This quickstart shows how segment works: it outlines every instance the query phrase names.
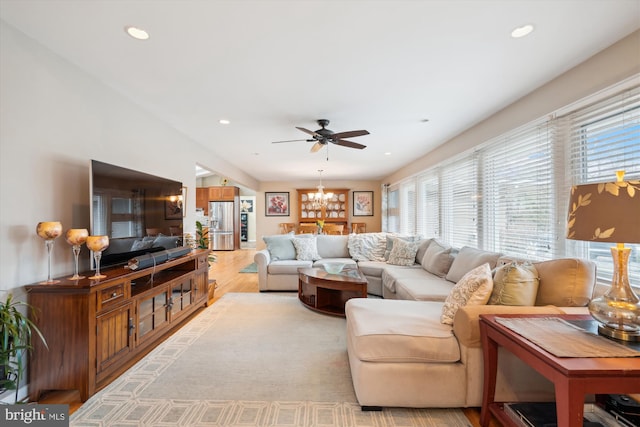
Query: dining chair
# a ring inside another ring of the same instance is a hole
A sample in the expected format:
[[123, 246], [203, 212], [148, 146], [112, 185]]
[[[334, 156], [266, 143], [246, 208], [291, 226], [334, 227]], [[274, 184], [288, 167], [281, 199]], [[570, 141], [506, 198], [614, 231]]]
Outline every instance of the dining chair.
[[147, 236], [158, 236], [160, 233], [160, 228], [146, 228], [146, 232]]
[[300, 223], [298, 227], [298, 233], [301, 234], [317, 234], [318, 230], [317, 224], [313, 223]]
[[281, 235], [282, 234], [287, 234], [292, 231], [295, 231], [296, 227], [296, 224], [294, 223], [280, 223], [279, 226]]
[[325, 224], [323, 228], [323, 232], [328, 235], [342, 235], [344, 230], [344, 224]]
[[351, 226], [352, 228], [352, 233], [356, 233], [357, 234], [362, 233], [366, 233], [366, 224], [361, 222], [352, 222]]

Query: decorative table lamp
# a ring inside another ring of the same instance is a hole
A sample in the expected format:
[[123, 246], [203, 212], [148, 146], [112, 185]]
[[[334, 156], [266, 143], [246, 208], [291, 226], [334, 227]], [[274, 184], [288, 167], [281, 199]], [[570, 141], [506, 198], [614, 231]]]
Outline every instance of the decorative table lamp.
[[48, 254], [48, 277], [46, 281], [39, 283], [42, 284], [54, 284], [61, 282], [58, 280], [52, 280], [51, 273], [51, 254], [54, 242], [55, 239], [61, 235], [62, 231], [62, 224], [58, 221], [52, 221], [50, 222], [42, 222], [38, 223], [36, 231], [38, 236], [44, 239]]
[[77, 280], [82, 279], [86, 276], [80, 276], [78, 273], [78, 259], [81, 248], [81, 246], [86, 240], [88, 236], [88, 229], [69, 229], [66, 233], [66, 240], [68, 244], [72, 245], [72, 249], [74, 257], [75, 263], [75, 274], [68, 280]]
[[104, 235], [102, 236], [88, 236], [86, 240], [86, 245], [93, 253], [94, 258], [96, 266], [95, 274], [88, 279], [100, 279], [108, 276], [100, 274], [100, 262], [102, 251], [106, 249], [109, 245], [109, 240], [108, 236]]
[[601, 242], [615, 242], [616, 246], [611, 248], [614, 268], [611, 288], [600, 297], [592, 299], [589, 305], [590, 314], [600, 323], [598, 330], [600, 334], [625, 341], [640, 341], [640, 300], [631, 287], [628, 278], [628, 261], [631, 249], [624, 246], [624, 243], [640, 243], [640, 181], [623, 181], [624, 171], [617, 171], [617, 182], [612, 182], [574, 186], [571, 191], [568, 218], [568, 239]]

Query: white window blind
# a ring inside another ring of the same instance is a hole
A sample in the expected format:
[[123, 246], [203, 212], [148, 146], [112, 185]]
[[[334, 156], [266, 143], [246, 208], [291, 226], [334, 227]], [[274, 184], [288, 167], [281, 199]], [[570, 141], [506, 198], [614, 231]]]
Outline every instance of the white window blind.
[[400, 204], [403, 208], [400, 213], [400, 227], [399, 232], [405, 234], [416, 234], [416, 201], [415, 178], [402, 184], [400, 188]]
[[[390, 187], [387, 196], [387, 230], [385, 231], [392, 232], [396, 232], [396, 233], [400, 231], [400, 218], [399, 214], [400, 212], [399, 189], [396, 187]], [[402, 210], [406, 209], [403, 206]]]
[[479, 211], [478, 201], [480, 196], [478, 192], [477, 160], [475, 155], [471, 155], [442, 167], [440, 188], [441, 194], [441, 237], [452, 246], [457, 247], [469, 246], [478, 247], [478, 221]]
[[[616, 180], [615, 171], [625, 169], [625, 179], [640, 179], [640, 87], [636, 87], [565, 116], [569, 129], [569, 161], [572, 185], [612, 181]], [[598, 267], [598, 279], [609, 282], [613, 272], [613, 265], [610, 249], [611, 244], [605, 243], [575, 242], [573, 246], [579, 255], [595, 261]], [[636, 286], [640, 284], [640, 245], [629, 245], [632, 249], [629, 265], [629, 275], [631, 283]]]
[[552, 142], [548, 123], [530, 126], [491, 142], [482, 153], [482, 161], [484, 220], [480, 225], [482, 232], [484, 249], [515, 255], [526, 259], [537, 260], [552, 258], [552, 249], [555, 239], [554, 226], [555, 211], [554, 190], [554, 174]]
[[438, 170], [434, 169], [418, 177], [417, 180], [416, 233], [426, 238], [440, 237], [440, 207], [439, 198], [440, 192]]

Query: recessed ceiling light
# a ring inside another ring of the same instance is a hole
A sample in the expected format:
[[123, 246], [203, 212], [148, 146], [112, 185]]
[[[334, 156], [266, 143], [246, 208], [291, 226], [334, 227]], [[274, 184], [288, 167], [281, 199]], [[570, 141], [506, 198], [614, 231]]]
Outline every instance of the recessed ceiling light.
[[227, 119], [220, 119], [219, 122], [221, 124], [225, 124], [223, 125], [230, 124], [230, 121]]
[[511, 37], [516, 38], [520, 38], [525, 36], [529, 34], [533, 31], [534, 27], [532, 24], [527, 24], [520, 27], [515, 28], [511, 33]]
[[385, 152], [384, 155], [388, 155], [387, 156], [391, 155], [391, 152]]
[[149, 35], [145, 30], [132, 26], [129, 26], [125, 27], [125, 32], [126, 30], [127, 34], [136, 39], [141, 40], [145, 40], [149, 39]]

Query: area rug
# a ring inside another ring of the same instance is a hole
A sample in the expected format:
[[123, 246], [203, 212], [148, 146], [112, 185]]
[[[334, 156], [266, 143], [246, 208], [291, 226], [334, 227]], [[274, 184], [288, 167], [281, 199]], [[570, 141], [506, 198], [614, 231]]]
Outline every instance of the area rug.
[[254, 261], [254, 263], [252, 263], [240, 270], [239, 273], [257, 273], [258, 271], [257, 265]]
[[88, 400], [71, 417], [70, 426], [292, 426], [397, 427], [430, 426], [469, 427], [470, 423], [460, 409], [419, 409], [387, 408], [379, 412], [363, 412], [357, 402], [351, 381], [346, 348], [345, 319], [312, 312], [304, 307], [293, 293], [264, 294], [228, 293], [196, 317], [107, 387]]

